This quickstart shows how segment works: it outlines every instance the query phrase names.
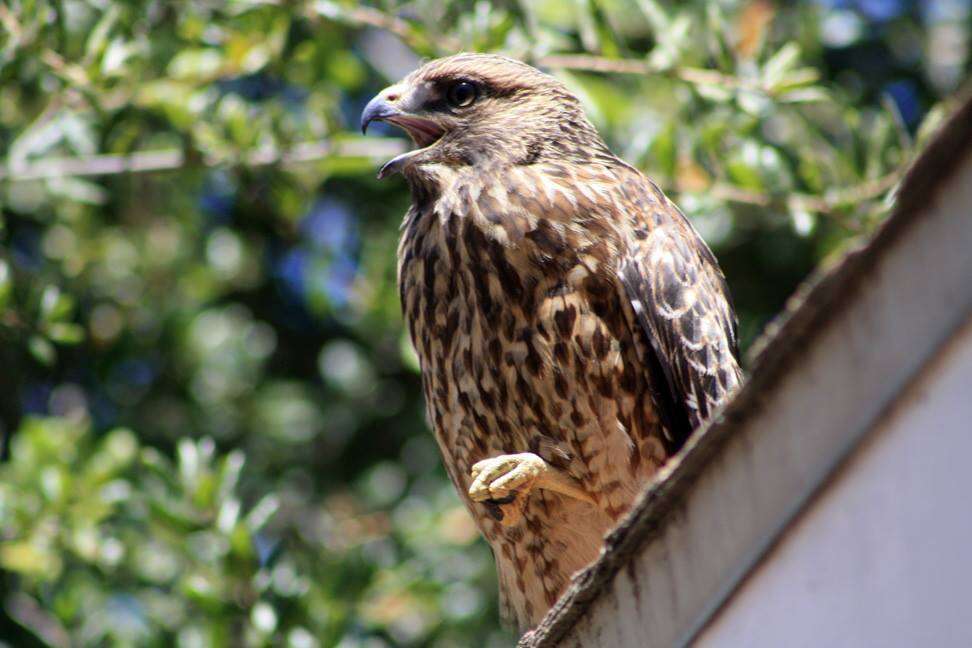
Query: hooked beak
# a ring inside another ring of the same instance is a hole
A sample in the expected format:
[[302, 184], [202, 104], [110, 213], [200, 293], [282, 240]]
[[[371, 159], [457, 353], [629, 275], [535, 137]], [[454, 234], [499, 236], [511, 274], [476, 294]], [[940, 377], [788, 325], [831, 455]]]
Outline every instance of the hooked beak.
[[384, 121], [398, 126], [407, 132], [416, 145], [421, 148], [399, 155], [388, 162], [378, 172], [379, 180], [401, 170], [407, 162], [421, 152], [435, 144], [445, 132], [443, 128], [433, 120], [410, 114], [397, 106], [398, 95], [394, 87], [385, 90], [368, 102], [361, 115], [361, 129], [364, 134], [372, 121]]
[[362, 134], [365, 134], [370, 123], [374, 121], [382, 121], [402, 113], [390, 103], [381, 93], [370, 100], [363, 110], [360, 123]]

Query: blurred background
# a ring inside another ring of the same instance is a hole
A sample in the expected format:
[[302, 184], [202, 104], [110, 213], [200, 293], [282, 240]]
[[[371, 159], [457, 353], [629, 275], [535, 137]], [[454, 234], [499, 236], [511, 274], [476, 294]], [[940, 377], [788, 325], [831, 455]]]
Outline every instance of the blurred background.
[[504, 52], [546, 67], [573, 88], [615, 152], [648, 172], [680, 205], [717, 253], [735, 296], [744, 347], [749, 347], [801, 280], [881, 222], [904, 165], [941, 119], [970, 69], [971, 0], [664, 1], [632, 0], [413, 1], [366, 4], [323, 0], [151, 1], [9, 0], [0, 5], [0, 571], [0, 646], [117, 645], [506, 646], [515, 640], [498, 626], [492, 558], [446, 479], [425, 419], [417, 366], [403, 333], [395, 282], [395, 244], [409, 194], [401, 178], [375, 181], [377, 166], [409, 145], [398, 132], [380, 127], [367, 139], [355, 134], [360, 110], [370, 97], [427, 58], [467, 50]]

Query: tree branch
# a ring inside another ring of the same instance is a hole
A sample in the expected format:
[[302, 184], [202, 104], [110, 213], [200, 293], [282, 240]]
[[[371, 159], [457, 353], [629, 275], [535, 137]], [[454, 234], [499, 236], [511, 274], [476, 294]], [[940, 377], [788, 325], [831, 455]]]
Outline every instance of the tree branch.
[[822, 196], [794, 193], [776, 195], [751, 191], [728, 184], [716, 182], [703, 189], [676, 186], [675, 190], [681, 193], [707, 194], [724, 201], [766, 207], [780, 205], [791, 211], [800, 210], [832, 215], [841, 207], [879, 198], [892, 189], [902, 177], [904, 166], [884, 176], [852, 186], [838, 188], [827, 192]]
[[[72, 157], [54, 157], [10, 163], [0, 167], [0, 180], [15, 182], [70, 176], [80, 177], [150, 172], [179, 169], [190, 165], [183, 151], [176, 149], [162, 149], [153, 151], [144, 151], [126, 155], [96, 155]], [[329, 157], [360, 157], [380, 159], [390, 158], [404, 151], [406, 145], [403, 140], [388, 138], [382, 139], [372, 138], [368, 140], [356, 139], [335, 142], [323, 140], [298, 143], [286, 150], [269, 147], [240, 153], [240, 161], [249, 166], [265, 166], [279, 163], [287, 165], [311, 162]], [[204, 166], [215, 166], [233, 160], [209, 156], [203, 159]]]
[[465, 49], [461, 42], [441, 32], [433, 39], [429, 37], [406, 20], [373, 7], [361, 6], [347, 6], [326, 0], [307, 3], [304, 14], [311, 17], [318, 16], [337, 22], [358, 27], [371, 27], [389, 32], [414, 48], [428, 52], [430, 49], [442, 52], [456, 52]]
[[742, 89], [769, 94], [769, 90], [757, 82], [728, 75], [712, 70], [689, 67], [678, 67], [666, 69], [660, 69], [643, 60], [631, 59], [615, 59], [586, 55], [549, 55], [538, 58], [536, 64], [557, 69], [567, 69], [591, 72], [642, 75], [659, 75], [680, 80], [697, 85], [710, 85], [733, 89]]

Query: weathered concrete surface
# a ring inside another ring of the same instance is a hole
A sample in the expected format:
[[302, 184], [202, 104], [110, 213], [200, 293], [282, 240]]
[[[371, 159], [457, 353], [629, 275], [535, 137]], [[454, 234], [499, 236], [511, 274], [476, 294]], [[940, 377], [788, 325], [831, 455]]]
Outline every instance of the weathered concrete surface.
[[972, 514], [969, 507], [972, 479], [969, 463], [972, 451], [972, 318], [886, 412], [861, 445], [712, 620], [695, 642], [700, 646], [797, 647], [806, 646], [959, 647], [972, 646], [968, 591], [972, 578], [972, 562], [966, 558], [972, 542]]

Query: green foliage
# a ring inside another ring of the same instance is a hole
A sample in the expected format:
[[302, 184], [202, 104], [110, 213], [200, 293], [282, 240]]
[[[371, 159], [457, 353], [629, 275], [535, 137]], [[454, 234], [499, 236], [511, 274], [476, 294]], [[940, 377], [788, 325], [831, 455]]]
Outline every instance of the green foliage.
[[[16, 459], [0, 467], [0, 568], [17, 575], [20, 590], [6, 599], [6, 614], [38, 637], [56, 645], [69, 636], [99, 645], [102, 641], [199, 645], [277, 644], [285, 638], [292, 644], [335, 643], [354, 626], [386, 627], [392, 636], [406, 641], [424, 636], [445, 621], [460, 630], [483, 605], [483, 594], [462, 582], [488, 570], [490, 559], [483, 550], [464, 550], [476, 533], [447, 490], [435, 487], [421, 498], [406, 499], [394, 510], [394, 524], [385, 514], [365, 514], [351, 497], [337, 495], [283, 547], [267, 525], [282, 506], [281, 498], [269, 493], [248, 507], [241, 503], [239, 479], [246, 466], [241, 451], [218, 455], [212, 438], [179, 441], [174, 461], [140, 442], [129, 429], [118, 428], [94, 437], [88, 424], [60, 418], [27, 418], [17, 432], [11, 452]], [[380, 463], [364, 474], [360, 494], [375, 505], [387, 507], [404, 488], [404, 475], [396, 464]], [[399, 553], [408, 552], [410, 559], [399, 564]], [[300, 501], [285, 505], [300, 509]]]
[[156, 637], [196, 636], [227, 639], [246, 632], [259, 637], [262, 628], [234, 628], [234, 615], [249, 611], [253, 616], [274, 592], [261, 579], [255, 537], [278, 506], [271, 495], [244, 512], [235, 489], [244, 460], [238, 451], [217, 459], [212, 439], [180, 442], [175, 463], [149, 447], [143, 447], [130, 429], [114, 429], [94, 439], [88, 425], [55, 418], [27, 418], [16, 436], [12, 450], [17, 460], [0, 468], [0, 504], [5, 542], [0, 549], [0, 566], [21, 576], [23, 589], [39, 593], [35, 604], [23, 593], [8, 602], [15, 617], [33, 618], [38, 634], [63, 626], [94, 644], [105, 639], [134, 642]]
[[968, 58], [930, 46], [949, 29], [969, 34], [968, 2], [941, 12], [899, 9], [895, 16], [869, 17], [865, 3], [773, 3], [763, 0], [675, 1], [386, 2], [370, 5], [334, 0], [208, 2], [17, 0], [0, 4], [0, 351], [0, 429], [10, 441], [0, 472], [0, 638], [14, 645], [288, 645], [293, 646], [508, 645], [512, 638], [498, 629], [492, 559], [447, 481], [424, 420], [420, 378], [402, 328], [394, 279], [397, 225], [409, 200], [401, 180], [375, 181], [374, 169], [406, 145], [399, 135], [363, 138], [354, 132], [362, 104], [425, 57], [469, 50], [505, 52], [548, 68], [575, 91], [614, 150], [649, 173], [680, 205], [716, 251], [730, 280], [747, 345], [811, 268], [880, 224], [903, 166], [945, 112], [939, 104], [969, 70]]

